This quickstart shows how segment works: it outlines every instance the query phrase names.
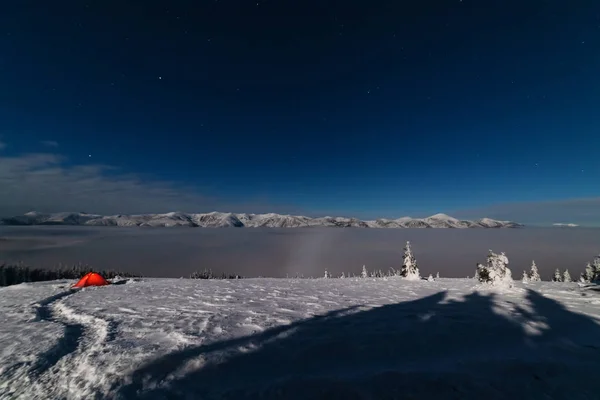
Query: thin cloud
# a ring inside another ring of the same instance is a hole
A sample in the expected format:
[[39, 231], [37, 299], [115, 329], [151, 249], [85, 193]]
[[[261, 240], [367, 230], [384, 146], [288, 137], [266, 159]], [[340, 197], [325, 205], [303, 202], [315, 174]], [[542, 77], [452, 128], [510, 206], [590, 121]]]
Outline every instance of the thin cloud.
[[47, 147], [55, 148], [59, 147], [59, 146], [58, 142], [51, 140], [46, 140], [39, 142], [43, 145]]
[[133, 213], [153, 213], [174, 211], [197, 212], [234, 210], [245, 209], [251, 212], [264, 212], [270, 208], [266, 203], [259, 204], [250, 202], [233, 204], [198, 193], [195, 188], [171, 182], [160, 181], [141, 175], [121, 173], [114, 167], [103, 165], [68, 165], [66, 159], [56, 154], [40, 153], [0, 158], [0, 217], [20, 214], [33, 210], [42, 212], [77, 211], [104, 214]]

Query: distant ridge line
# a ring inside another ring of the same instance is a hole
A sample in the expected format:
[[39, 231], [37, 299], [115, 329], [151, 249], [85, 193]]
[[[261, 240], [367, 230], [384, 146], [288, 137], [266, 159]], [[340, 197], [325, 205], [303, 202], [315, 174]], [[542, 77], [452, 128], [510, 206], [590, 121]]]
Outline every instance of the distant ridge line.
[[273, 214], [275, 213], [257, 214], [213, 212], [207, 213], [194, 213], [172, 212], [162, 214], [100, 215], [96, 214], [64, 212], [60, 213], [48, 213], [30, 212], [23, 215], [0, 219], [0, 225], [17, 225], [22, 226], [32, 225], [111, 226], [130, 227], [134, 226], [167, 227], [181, 226], [213, 228], [235, 227], [240, 228], [284, 228], [321, 227], [385, 228], [519, 228], [525, 225], [510, 221], [500, 221], [488, 218], [484, 218], [477, 220], [460, 220], [444, 214], [438, 214], [425, 218], [418, 218], [404, 217], [396, 219], [389, 219], [361, 220], [356, 218], [340, 217], [321, 217], [313, 218], [304, 216]]

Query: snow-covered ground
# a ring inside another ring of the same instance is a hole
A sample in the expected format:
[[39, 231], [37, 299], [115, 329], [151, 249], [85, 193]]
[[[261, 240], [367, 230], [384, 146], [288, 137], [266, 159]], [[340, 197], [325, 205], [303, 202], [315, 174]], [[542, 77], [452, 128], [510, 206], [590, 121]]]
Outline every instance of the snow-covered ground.
[[126, 284], [70, 291], [71, 281], [24, 284], [0, 289], [0, 398], [44, 399], [141, 398], [220, 398], [431, 399], [599, 399], [600, 389], [594, 376], [600, 366], [600, 292], [574, 283], [515, 283], [514, 289], [492, 290], [467, 279], [440, 279], [433, 282], [404, 280], [400, 278], [356, 279], [257, 279], [222, 281], [171, 279], [145, 279]]

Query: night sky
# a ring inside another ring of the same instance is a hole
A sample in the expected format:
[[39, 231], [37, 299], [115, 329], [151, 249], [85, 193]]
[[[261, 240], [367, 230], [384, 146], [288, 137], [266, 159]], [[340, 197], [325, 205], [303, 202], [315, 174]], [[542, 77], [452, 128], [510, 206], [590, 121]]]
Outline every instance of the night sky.
[[[284, 0], [234, 1], [77, 1], [21, 1], [4, 4], [0, 19], [0, 186], [0, 214], [30, 211], [148, 212], [181, 211], [287, 212], [314, 215], [336, 214], [363, 217], [425, 216], [439, 211], [466, 217], [494, 216], [527, 220], [527, 210], [553, 210], [525, 222], [600, 222], [600, 1], [559, 1], [463, 0], [435, 1], [288, 1]], [[581, 200], [589, 203], [585, 212], [577, 214]]]

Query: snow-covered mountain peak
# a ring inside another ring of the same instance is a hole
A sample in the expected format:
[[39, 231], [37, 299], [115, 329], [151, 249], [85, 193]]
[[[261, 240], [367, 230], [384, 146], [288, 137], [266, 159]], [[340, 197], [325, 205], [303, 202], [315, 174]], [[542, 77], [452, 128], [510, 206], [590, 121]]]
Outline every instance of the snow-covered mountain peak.
[[332, 227], [391, 228], [512, 228], [522, 226], [508, 221], [496, 221], [489, 218], [484, 218], [478, 221], [462, 221], [444, 214], [437, 214], [424, 219], [417, 219], [409, 217], [404, 217], [393, 220], [384, 218], [368, 221], [350, 217], [333, 217], [329, 216], [316, 218], [296, 215], [283, 215], [274, 213], [256, 214], [241, 213], [237, 214], [214, 211], [207, 213], [196, 213], [171, 212], [160, 214], [119, 215], [105, 216], [83, 213], [72, 213], [66, 212], [50, 214], [44, 214], [36, 212], [29, 212], [25, 215], [8, 218], [0, 219], [0, 224], [7, 225], [74, 225], [167, 227], [178, 226], [201, 227], [243, 227], [266, 228]]
[[28, 217], [37, 217], [45, 215], [45, 214], [35, 211], [31, 211], [24, 214], [24, 215]]
[[451, 221], [458, 221], [457, 219], [446, 214], [442, 213], [438, 213], [427, 218], [430, 219], [444, 220]]

